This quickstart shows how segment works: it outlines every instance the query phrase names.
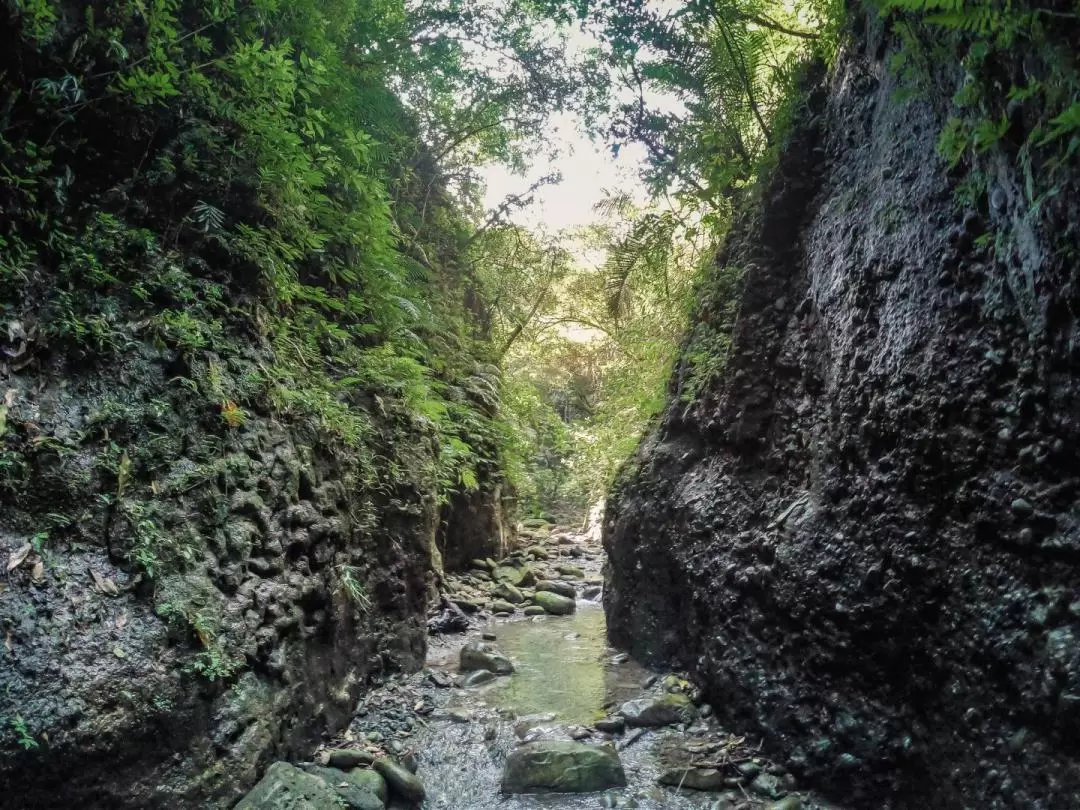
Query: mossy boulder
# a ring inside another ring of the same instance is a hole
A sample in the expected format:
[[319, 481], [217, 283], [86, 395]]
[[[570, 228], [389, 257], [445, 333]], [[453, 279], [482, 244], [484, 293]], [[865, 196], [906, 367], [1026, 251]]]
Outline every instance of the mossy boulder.
[[620, 714], [624, 716], [628, 726], [653, 727], [692, 721], [695, 715], [695, 708], [689, 697], [680, 693], [670, 693], [656, 698], [645, 698], [624, 702], [620, 708]]
[[534, 595], [533, 600], [535, 604], [543, 608], [546, 613], [557, 615], [568, 615], [576, 612], [576, 603], [574, 599], [549, 591], [537, 591]]
[[570, 598], [576, 598], [576, 587], [571, 583], [561, 581], [541, 580], [537, 582], [535, 587], [536, 591], [548, 591]]
[[626, 785], [625, 773], [615, 749], [610, 746], [594, 746], [572, 741], [545, 740], [527, 743], [513, 750], [507, 757], [503, 774], [501, 789], [504, 794], [548, 792], [573, 793], [595, 792]]
[[315, 774], [307, 773], [285, 762], [277, 762], [270, 766], [263, 777], [256, 785], [236, 806], [235, 810], [342, 810], [339, 795], [329, 783]]
[[375, 770], [387, 781], [391, 794], [413, 804], [418, 804], [424, 801], [426, 792], [422, 781], [402, 765], [388, 758], [377, 759], [374, 765]]
[[309, 774], [319, 777], [333, 789], [345, 807], [355, 810], [384, 810], [388, 798], [388, 790], [386, 781], [379, 773], [373, 770], [358, 768], [347, 771], [336, 768], [314, 766], [307, 769]]
[[492, 646], [481, 641], [474, 640], [466, 644], [460, 652], [460, 671], [465, 672], [477, 670], [487, 670], [499, 675], [507, 675], [513, 673], [514, 668], [512, 663]]

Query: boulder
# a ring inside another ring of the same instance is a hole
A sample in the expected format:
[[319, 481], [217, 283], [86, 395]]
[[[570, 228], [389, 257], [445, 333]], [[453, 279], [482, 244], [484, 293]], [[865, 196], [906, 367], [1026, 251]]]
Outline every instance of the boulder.
[[391, 794], [411, 803], [421, 804], [425, 797], [425, 789], [421, 780], [402, 765], [388, 758], [380, 758], [374, 764], [374, 768], [385, 779]]
[[578, 742], [559, 740], [546, 740], [522, 744], [507, 756], [502, 779], [502, 793], [509, 794], [545, 792], [580, 793], [599, 791], [626, 785], [625, 773], [616, 751], [610, 745], [594, 746]]
[[343, 749], [332, 749], [326, 752], [326, 763], [329, 767], [344, 770], [372, 764], [375, 758], [372, 754], [365, 750], [356, 748], [345, 748]]
[[307, 773], [319, 777], [332, 788], [345, 807], [355, 810], [384, 810], [388, 797], [387, 783], [380, 774], [373, 770], [359, 768], [347, 771], [336, 768], [313, 766], [307, 769]]
[[530, 570], [527, 566], [517, 566], [504, 564], [500, 564], [493, 571], [493, 577], [496, 582], [506, 583], [515, 587], [530, 584], [525, 581], [527, 577], [526, 572]]
[[528, 616], [532, 616], [545, 615], [546, 611], [538, 605], [530, 605], [523, 608], [524, 615]]
[[626, 724], [625, 718], [620, 716], [602, 719], [596, 722], [594, 726], [598, 731], [613, 734], [620, 734], [625, 730]]
[[499, 598], [514, 604], [520, 604], [526, 599], [520, 589], [506, 582], [498, 582], [492, 586], [490, 592], [492, 596]]
[[679, 693], [670, 693], [656, 698], [651, 697], [628, 701], [622, 704], [619, 711], [626, 720], [627, 725], [632, 726], [652, 727], [692, 721], [695, 715], [695, 710], [692, 702], [686, 695]]
[[487, 670], [498, 675], [507, 675], [513, 672], [514, 668], [511, 662], [494, 648], [494, 646], [479, 640], [473, 640], [466, 644], [460, 652], [460, 668], [462, 672], [477, 670]]
[[561, 581], [543, 580], [539, 580], [535, 587], [536, 591], [548, 591], [570, 598], [576, 598], [576, 587], [571, 583]]
[[263, 777], [247, 795], [236, 805], [235, 810], [340, 810], [339, 795], [326, 781], [313, 774], [306, 773], [286, 762], [276, 762], [269, 767]]
[[516, 610], [516, 606], [512, 603], [501, 599], [495, 599], [491, 604], [492, 611], [497, 614], [502, 613], [511, 614]]
[[576, 609], [576, 603], [574, 599], [566, 597], [550, 591], [539, 591], [534, 594], [533, 600], [535, 604], [543, 608], [545, 612], [555, 615], [568, 615], [574, 613]]

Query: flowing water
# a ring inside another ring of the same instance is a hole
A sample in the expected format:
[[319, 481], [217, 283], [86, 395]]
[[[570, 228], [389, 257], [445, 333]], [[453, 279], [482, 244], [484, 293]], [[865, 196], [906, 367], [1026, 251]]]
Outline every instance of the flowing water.
[[[539, 734], [566, 739], [566, 726], [589, 725], [607, 714], [605, 708], [642, 695], [648, 672], [606, 645], [604, 611], [596, 604], [579, 601], [577, 615], [494, 622], [484, 629], [497, 635], [496, 645], [515, 663], [516, 673], [476, 689], [454, 691], [438, 719], [433, 719], [417, 741], [420, 754], [419, 772], [429, 791], [425, 808], [461, 810], [564, 808], [636, 807], [645, 810], [711, 807], [716, 795], [658, 787], [656, 749], [663, 735], [681, 733], [673, 730], [650, 731], [619, 752], [630, 785], [604, 794], [501, 796], [499, 784], [506, 753], [518, 742], [525, 726], [539, 726]], [[452, 672], [461, 640], [455, 644], [435, 648], [428, 659], [430, 667]], [[445, 719], [447, 714], [456, 715], [456, 720]]]

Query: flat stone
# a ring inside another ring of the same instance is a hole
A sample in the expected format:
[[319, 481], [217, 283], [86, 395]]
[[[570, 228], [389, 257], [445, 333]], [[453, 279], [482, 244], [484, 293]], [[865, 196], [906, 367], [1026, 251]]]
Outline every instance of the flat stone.
[[539, 591], [534, 594], [533, 600], [537, 605], [543, 608], [545, 612], [555, 615], [568, 615], [576, 612], [576, 604], [575, 600], [549, 591]]
[[546, 740], [523, 744], [510, 752], [506, 760], [501, 789], [506, 794], [547, 792], [568, 793], [585, 793], [626, 786], [626, 776], [615, 749], [608, 745], [596, 746], [570, 741]]
[[530, 605], [523, 608], [524, 615], [529, 616], [545, 615], [546, 611], [538, 605]]

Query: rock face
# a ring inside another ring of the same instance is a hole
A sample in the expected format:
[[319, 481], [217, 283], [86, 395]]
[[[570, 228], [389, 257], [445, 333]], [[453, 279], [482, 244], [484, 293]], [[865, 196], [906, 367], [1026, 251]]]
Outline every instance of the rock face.
[[[988, 192], [973, 209], [962, 204], [934, 146], [946, 115], [916, 100], [901, 104], [887, 69], [894, 46], [874, 32], [841, 62], [826, 88], [816, 92], [764, 196], [758, 220], [745, 224], [722, 263], [746, 270], [725, 370], [703, 380], [685, 359], [673, 379], [671, 403], [659, 425], [624, 470], [609, 502], [603, 537], [610, 558], [604, 597], [612, 640], [650, 663], [676, 663], [695, 673], [721, 720], [734, 731], [756, 734], [797, 773], [861, 808], [1070, 808], [1080, 793], [1080, 507], [1077, 287], [1077, 201], [1075, 174], [1050, 206], [1036, 211], [1023, 200], [1024, 178], [1004, 151], [988, 153]], [[719, 296], [704, 299], [690, 342], [731, 314]]]
[[570, 793], [593, 792], [626, 785], [626, 777], [617, 754], [612, 746], [596, 746], [570, 741], [547, 740], [522, 744], [507, 756], [502, 782], [502, 792], [507, 794], [545, 792]]
[[[404, 507], [368, 500], [355, 481], [355, 457], [316, 445], [276, 420], [254, 414], [226, 437], [215, 436], [205, 420], [206, 404], [168, 381], [182, 371], [172, 352], [143, 347], [126, 361], [107, 367], [55, 365], [9, 377], [10, 419], [30, 419], [64, 451], [35, 459], [33, 476], [16, 488], [6, 481], [0, 536], [0, 566], [26, 544], [48, 514], [71, 523], [45, 540], [48, 562], [36, 576], [29, 563], [12, 568], [0, 606], [0, 620], [8, 644], [0, 670], [0, 717], [22, 717], [39, 746], [25, 751], [7, 731], [0, 738], [0, 794], [18, 795], [26, 807], [101, 806], [117, 807], [229, 806], [254, 783], [268, 760], [305, 756], [325, 732], [343, 727], [369, 679], [381, 673], [418, 667], [424, 659], [426, 594], [437, 516], [434, 489], [403, 485], [396, 497]], [[67, 775], [60, 785], [36, 777], [46, 761]], [[127, 470], [118, 504], [97, 496], [118, 490], [116, 472]], [[248, 369], [239, 366], [220, 371], [226, 385]], [[115, 446], [114, 468], [103, 462]], [[141, 571], [128, 550], [142, 555]]]

